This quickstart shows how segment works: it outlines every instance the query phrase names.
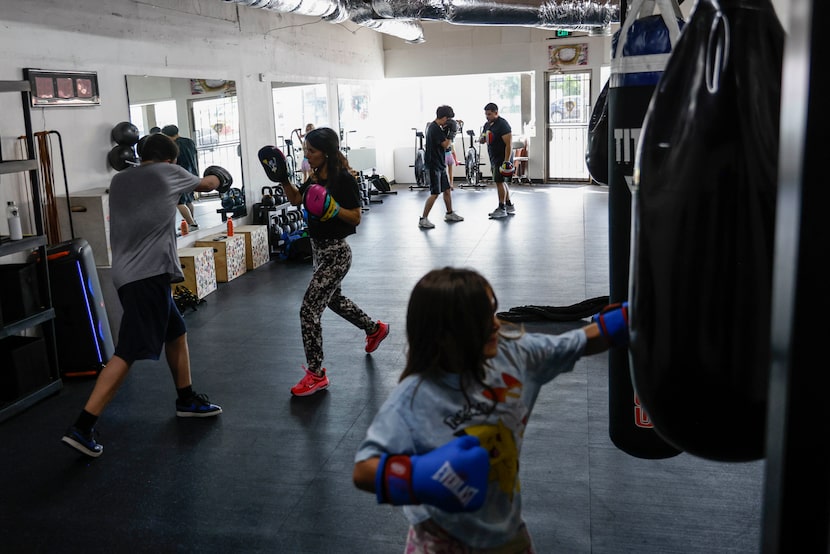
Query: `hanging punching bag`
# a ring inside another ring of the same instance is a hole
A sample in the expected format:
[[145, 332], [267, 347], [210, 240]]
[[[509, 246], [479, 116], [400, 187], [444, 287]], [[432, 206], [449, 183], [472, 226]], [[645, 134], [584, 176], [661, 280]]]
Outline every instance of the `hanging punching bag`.
[[586, 166], [591, 177], [597, 184], [608, 185], [608, 108], [607, 97], [609, 85], [607, 81], [598, 97], [589, 121], [588, 132], [588, 146], [586, 152]]
[[[638, 136], [653, 93], [680, 33], [683, 17], [675, 0], [634, 0], [621, 28], [612, 39], [612, 57], [608, 96], [609, 259], [610, 303], [628, 300], [631, 224], [631, 185]], [[635, 394], [630, 371], [628, 352], [620, 347], [609, 350], [609, 436], [617, 447], [632, 456], [649, 459], [667, 458], [679, 454], [679, 450], [665, 442], [654, 430], [652, 422]], [[653, 14], [656, 5], [661, 13]]]
[[691, 18], [678, 41], [649, 107], [637, 152], [634, 186], [634, 231], [630, 298], [632, 375], [639, 398], [660, 436], [672, 445], [699, 457], [720, 461], [747, 461], [763, 458], [770, 362], [771, 287], [776, 194], [782, 58], [784, 33], [769, 0], [698, 0]]

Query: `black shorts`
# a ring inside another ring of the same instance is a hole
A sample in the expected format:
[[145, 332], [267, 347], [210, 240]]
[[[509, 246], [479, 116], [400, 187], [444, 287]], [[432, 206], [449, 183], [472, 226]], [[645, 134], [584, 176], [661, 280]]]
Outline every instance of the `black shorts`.
[[430, 194], [437, 195], [442, 193], [451, 187], [450, 186], [447, 172], [445, 167], [442, 169], [434, 169], [429, 167], [427, 168], [430, 190]]
[[179, 205], [185, 204], [192, 203], [195, 201], [195, 195], [193, 192], [189, 192], [181, 195], [178, 202]]
[[501, 175], [500, 168], [503, 162], [499, 160], [497, 164], [491, 161], [491, 169], [492, 177], [494, 182], [499, 183], [505, 182], [505, 176]]
[[186, 326], [183, 318], [173, 300], [169, 275], [164, 274], [125, 284], [117, 290], [123, 311], [115, 354], [130, 364], [137, 360], [148, 359], [159, 360], [164, 344], [178, 338], [186, 332]]

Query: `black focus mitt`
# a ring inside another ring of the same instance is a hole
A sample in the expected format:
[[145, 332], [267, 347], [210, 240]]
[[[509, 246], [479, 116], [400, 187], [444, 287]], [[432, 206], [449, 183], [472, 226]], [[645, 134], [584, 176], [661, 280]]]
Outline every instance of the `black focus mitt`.
[[214, 165], [206, 168], [203, 174], [203, 178], [211, 175], [217, 177], [220, 183], [216, 190], [221, 194], [227, 193], [230, 189], [233, 182], [233, 179], [230, 173], [223, 167]]
[[448, 140], [453, 141], [457, 133], [459, 128], [457, 122], [451, 118], [447, 120], [446, 127], [446, 136]]
[[283, 183], [289, 181], [288, 169], [285, 156], [280, 149], [274, 146], [263, 146], [258, 153], [258, 157], [262, 164], [265, 172], [269, 180], [273, 182]]

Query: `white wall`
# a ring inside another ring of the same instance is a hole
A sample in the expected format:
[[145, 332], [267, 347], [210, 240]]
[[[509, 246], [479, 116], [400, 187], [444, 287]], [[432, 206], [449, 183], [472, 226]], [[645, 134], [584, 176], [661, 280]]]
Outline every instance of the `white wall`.
[[[22, 68], [97, 71], [101, 96], [101, 106], [77, 108], [39, 108], [32, 111], [35, 131], [57, 130], [63, 138], [70, 192], [108, 185], [113, 173], [104, 159], [112, 146], [109, 136], [113, 124], [129, 118], [124, 78], [125, 74], [233, 80], [237, 83], [242, 131], [243, 161], [248, 200], [256, 202], [265, 179], [254, 155], [260, 146], [276, 142], [270, 82], [325, 83], [329, 87], [332, 121], [336, 121], [336, 87], [338, 82], [375, 81], [394, 78], [521, 72], [534, 72], [533, 111], [538, 121], [544, 115], [548, 48], [553, 31], [519, 27], [476, 27], [424, 21], [426, 43], [414, 45], [348, 22], [337, 24], [210, 0], [0, 0], [0, 80], [22, 79]], [[409, 120], [426, 121], [434, 117], [434, 105], [414, 113], [413, 107], [394, 105], [394, 99], [383, 100], [395, 108], [376, 115], [387, 120], [377, 138], [377, 170], [395, 180], [394, 150], [412, 146]], [[4, 158], [13, 158], [17, 136], [23, 133], [22, 122], [17, 120], [20, 99], [8, 94], [0, 96], [0, 144]], [[589, 65], [595, 83], [594, 98], [601, 87], [600, 68], [610, 60], [609, 37], [581, 37], [564, 40], [589, 43]], [[0, 206], [8, 199], [25, 198], [25, 188], [11, 176], [1, 176]], [[543, 175], [543, 152], [531, 153], [531, 175]], [[774, 0], [786, 29], [786, 0]], [[694, 1], [686, 0], [681, 7], [686, 16], [694, 6]], [[56, 188], [62, 192], [62, 176], [57, 168]], [[483, 123], [483, 106], [474, 106], [478, 116]], [[5, 219], [0, 222], [0, 233], [5, 233]], [[410, 182], [409, 174], [400, 181]]]
[[[610, 62], [610, 37], [571, 37], [557, 40], [553, 30], [518, 27], [485, 27], [431, 23], [424, 23], [425, 44], [412, 45], [394, 37], [384, 37], [386, 78], [423, 77], [439, 75], [470, 75], [515, 72], [531, 72], [534, 76], [530, 115], [535, 122], [535, 132], [530, 132], [529, 163], [529, 174], [538, 177], [545, 174], [547, 147], [544, 124], [547, 107], [547, 87], [546, 74], [549, 70], [549, 46], [588, 43], [588, 66], [573, 67], [574, 71], [591, 71], [594, 85], [591, 97], [596, 98], [602, 87], [600, 68]], [[478, 101], [472, 109], [459, 103], [452, 104], [456, 114], [463, 114], [468, 129], [478, 129], [485, 121], [483, 107], [488, 100], [500, 105], [504, 99], [490, 98], [483, 102]], [[506, 117], [513, 128], [514, 135], [522, 133], [522, 122]], [[464, 79], [452, 79], [452, 91], [456, 93], [465, 86]]]
[[[276, 142], [271, 94], [271, 81], [334, 83], [339, 79], [372, 80], [383, 78], [383, 56], [381, 34], [351, 23], [333, 24], [309, 18], [232, 5], [216, 0], [154, 0], [152, 4], [133, 0], [0, 0], [0, 80], [20, 80], [25, 67], [58, 70], [97, 71], [101, 101], [100, 106], [35, 108], [31, 114], [35, 131], [58, 130], [63, 140], [70, 192], [108, 186], [114, 171], [107, 166], [106, 155], [111, 148], [110, 131], [114, 124], [129, 119], [125, 74], [233, 80], [237, 83], [243, 139], [243, 169], [250, 200], [257, 198], [265, 177], [255, 157], [260, 146]], [[13, 158], [17, 136], [23, 134], [19, 95], [5, 94], [0, 95], [0, 146], [5, 160]], [[0, 202], [25, 199], [25, 187], [17, 183], [18, 176], [0, 176]], [[57, 145], [52, 155], [56, 168], [56, 193], [64, 192]], [[6, 221], [2, 218], [0, 233], [6, 234]]]
[[[395, 37], [383, 35], [386, 79], [503, 73], [508, 72], [533, 72], [535, 76], [532, 112], [536, 120], [536, 134], [531, 136], [529, 155], [530, 176], [545, 175], [547, 147], [543, 125], [547, 107], [545, 74], [548, 70], [548, 46], [552, 44], [588, 43], [588, 66], [573, 67], [573, 71], [591, 70], [594, 88], [591, 92], [593, 105], [604, 84], [600, 69], [610, 64], [611, 37], [576, 37], [550, 40], [554, 35], [553, 30], [517, 27], [483, 27], [424, 22], [425, 43], [413, 45]], [[771, 0], [783, 27], [787, 30], [789, 5], [786, 0]], [[687, 22], [697, 2], [687, 0], [679, 6]], [[484, 122], [483, 105], [474, 107], [476, 119], [471, 122], [479, 126]], [[463, 79], [452, 79], [448, 94], [464, 87]], [[461, 100], [452, 104], [457, 114], [470, 111]], [[515, 133], [520, 130], [519, 121], [510, 121]], [[399, 148], [407, 145], [398, 139], [390, 142]], [[611, 32], [616, 31], [620, 26], [614, 25]]]

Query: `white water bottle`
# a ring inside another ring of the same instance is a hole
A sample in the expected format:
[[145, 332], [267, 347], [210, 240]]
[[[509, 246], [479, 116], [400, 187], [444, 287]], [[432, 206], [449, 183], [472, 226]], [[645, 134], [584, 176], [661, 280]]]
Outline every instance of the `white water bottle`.
[[12, 240], [20, 240], [23, 238], [22, 231], [21, 222], [19, 214], [19, 210], [14, 201], [9, 201], [7, 204], [7, 216], [10, 238]]

